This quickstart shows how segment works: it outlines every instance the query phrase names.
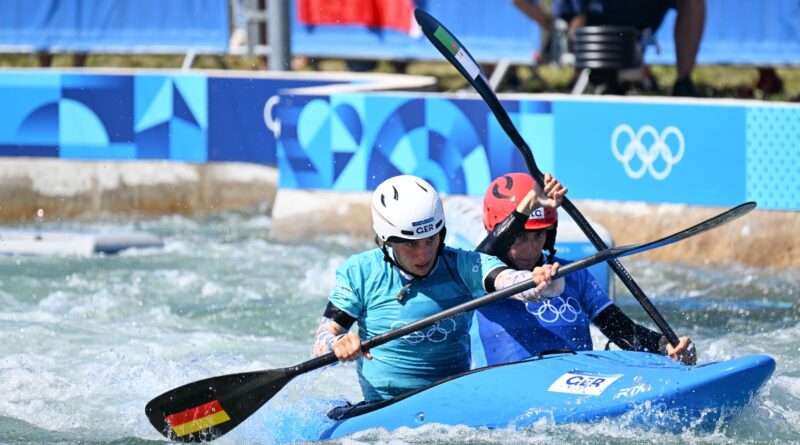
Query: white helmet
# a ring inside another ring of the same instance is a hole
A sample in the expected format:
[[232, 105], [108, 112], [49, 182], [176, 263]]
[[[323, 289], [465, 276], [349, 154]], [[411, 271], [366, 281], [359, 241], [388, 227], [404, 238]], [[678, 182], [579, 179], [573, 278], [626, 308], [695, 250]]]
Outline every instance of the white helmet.
[[445, 224], [442, 203], [435, 189], [426, 181], [415, 176], [407, 175], [402, 175], [387, 179], [376, 188], [373, 195], [371, 208], [374, 230], [382, 242], [393, 241], [397, 238], [413, 240], [428, 238], [438, 233], [443, 229]]

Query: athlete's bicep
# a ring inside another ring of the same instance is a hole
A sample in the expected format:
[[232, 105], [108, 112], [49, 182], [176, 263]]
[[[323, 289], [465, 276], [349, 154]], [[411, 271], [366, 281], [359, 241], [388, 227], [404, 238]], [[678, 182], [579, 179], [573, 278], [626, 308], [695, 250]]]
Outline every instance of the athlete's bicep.
[[330, 302], [328, 302], [323, 317], [329, 319], [333, 321], [345, 330], [349, 330], [349, 329], [356, 320], [356, 318], [345, 311], [338, 308], [337, 306]]
[[501, 266], [496, 268], [489, 272], [484, 279], [483, 285], [485, 290], [490, 293], [495, 291], [498, 289], [496, 285], [498, 276], [503, 272], [510, 269], [506, 265], [506, 267]]

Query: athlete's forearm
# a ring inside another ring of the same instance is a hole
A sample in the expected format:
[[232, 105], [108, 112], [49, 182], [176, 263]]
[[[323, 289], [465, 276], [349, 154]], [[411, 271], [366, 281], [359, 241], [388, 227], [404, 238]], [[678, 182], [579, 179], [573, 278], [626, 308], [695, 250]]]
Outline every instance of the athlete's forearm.
[[326, 354], [333, 351], [333, 342], [337, 337], [346, 333], [344, 328], [329, 318], [325, 317], [322, 317], [313, 342], [312, 347], [311, 356], [315, 357]]
[[659, 345], [662, 335], [635, 323], [615, 305], [612, 304], [602, 311], [592, 320], [600, 329], [602, 333], [621, 348], [625, 350], [644, 351], [666, 355], [666, 351], [661, 349]]
[[[504, 289], [532, 278], [532, 272], [512, 269], [504, 269], [496, 278], [494, 284], [496, 290]], [[523, 292], [514, 295], [509, 298], [511, 298], [526, 302], [535, 302], [543, 300], [534, 287]]]
[[524, 231], [524, 226], [529, 216], [514, 211], [494, 228], [478, 246], [476, 251], [495, 256], [505, 260], [509, 250], [518, 235]]

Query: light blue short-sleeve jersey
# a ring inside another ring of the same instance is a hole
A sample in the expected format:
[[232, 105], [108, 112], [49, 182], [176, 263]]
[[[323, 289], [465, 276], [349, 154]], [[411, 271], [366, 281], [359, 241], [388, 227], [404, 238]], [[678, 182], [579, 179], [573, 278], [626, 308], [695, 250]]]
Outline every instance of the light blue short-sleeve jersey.
[[[523, 302], [511, 299], [504, 299], [479, 308], [475, 312], [476, 326], [472, 327], [473, 341], [473, 363], [475, 367], [518, 361], [548, 350], [570, 349], [576, 351], [591, 350], [593, 346], [589, 327], [593, 319], [612, 303], [606, 293], [587, 270], [583, 269], [565, 277], [565, 290], [560, 296], [540, 302]], [[563, 265], [570, 263], [557, 258], [556, 261]]]
[[[409, 282], [396, 268], [384, 261], [384, 253], [378, 248], [351, 257], [337, 269], [334, 287], [328, 301], [357, 320], [361, 341], [442, 311], [485, 294], [484, 279], [494, 269], [507, 267], [499, 259], [484, 254], [445, 247], [432, 271], [427, 277], [413, 281], [400, 301], [397, 297], [403, 286]], [[384, 400], [424, 386], [468, 369], [470, 364], [469, 331], [472, 316], [471, 312], [456, 315], [426, 328], [372, 349], [373, 360], [358, 359], [359, 381], [366, 401]]]

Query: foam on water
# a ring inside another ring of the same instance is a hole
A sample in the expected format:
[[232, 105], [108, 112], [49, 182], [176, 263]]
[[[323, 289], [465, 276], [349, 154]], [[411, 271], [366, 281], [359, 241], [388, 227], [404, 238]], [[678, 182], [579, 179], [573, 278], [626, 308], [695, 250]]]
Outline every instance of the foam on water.
[[[0, 443], [144, 443], [162, 438], [144, 417], [144, 405], [160, 393], [191, 381], [223, 374], [288, 366], [308, 360], [310, 344], [338, 265], [351, 254], [374, 246], [368, 242], [339, 235], [322, 237], [295, 244], [279, 243], [268, 240], [269, 219], [259, 214], [226, 213], [194, 219], [175, 215], [153, 220], [100, 221], [42, 225], [46, 228], [95, 231], [144, 230], [158, 234], [165, 242], [164, 248], [128, 251], [116, 256], [70, 257], [0, 257], [0, 428]], [[336, 442], [350, 444], [541, 444], [545, 443], [694, 444], [785, 442], [800, 437], [800, 303], [800, 272], [767, 272], [738, 266], [705, 268], [630, 260], [625, 263], [679, 335], [689, 335], [697, 342], [700, 361], [721, 360], [746, 354], [768, 353], [778, 364], [775, 374], [744, 415], [709, 432], [682, 431], [675, 434], [634, 428], [619, 419], [590, 425], [553, 425], [542, 421], [520, 432], [510, 429], [486, 430], [437, 426], [392, 432], [371, 430]], [[269, 443], [271, 430], [291, 421], [308, 424], [334, 400], [360, 400], [354, 366], [344, 364], [297, 377], [259, 412], [217, 442], [222, 444]], [[617, 301], [624, 311], [646, 326], [653, 325], [632, 298], [622, 292]], [[598, 349], [604, 345], [602, 333], [591, 330]]]

